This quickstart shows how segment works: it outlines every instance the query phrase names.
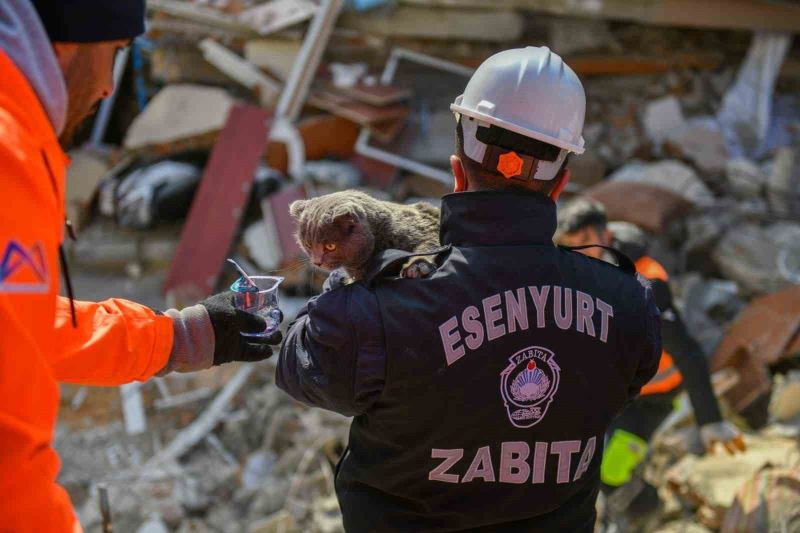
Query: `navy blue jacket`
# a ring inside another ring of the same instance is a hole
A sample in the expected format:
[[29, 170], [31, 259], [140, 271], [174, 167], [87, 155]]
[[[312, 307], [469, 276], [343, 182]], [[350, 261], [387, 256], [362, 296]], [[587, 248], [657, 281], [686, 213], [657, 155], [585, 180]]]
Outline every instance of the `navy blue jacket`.
[[648, 283], [615, 266], [552, 245], [556, 206], [547, 198], [533, 193], [489, 191], [451, 194], [443, 198], [439, 269], [425, 280], [398, 279], [396, 275], [407, 255], [393, 250], [380, 255], [366, 280], [327, 292], [313, 299], [290, 327], [278, 360], [277, 385], [299, 401], [354, 417], [348, 447], [337, 469], [336, 487], [347, 531], [455, 531], [482, 528], [493, 531], [592, 531], [604, 434], [612, 419], [655, 373], [661, 352], [659, 315]]

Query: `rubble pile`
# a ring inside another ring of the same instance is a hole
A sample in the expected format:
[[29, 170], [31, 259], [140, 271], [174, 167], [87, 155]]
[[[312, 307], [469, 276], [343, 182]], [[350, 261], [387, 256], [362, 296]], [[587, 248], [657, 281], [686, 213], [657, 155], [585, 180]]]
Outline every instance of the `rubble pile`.
[[[148, 0], [148, 34], [134, 42], [106, 119], [97, 119], [81, 147], [72, 151], [66, 205], [78, 239], [67, 244], [78, 299], [125, 296], [157, 308], [186, 305], [231, 284], [236, 274], [224, 268], [224, 257], [234, 257], [247, 271], [285, 275], [280, 302], [289, 323], [306, 298], [318, 292], [325, 275], [308, 267], [294, 239], [287, 208], [293, 200], [354, 187], [386, 200], [434, 202], [451, 189], [447, 160], [453, 149], [453, 119], [449, 107], [476, 66], [494, 52], [517, 46], [546, 45], [562, 55], [583, 80], [587, 94], [586, 153], [571, 159], [572, 179], [565, 196], [587, 195], [602, 202], [613, 221], [635, 224], [645, 234], [650, 254], [665, 266], [687, 326], [706, 352], [726, 414], [746, 431], [750, 451], [742, 458], [692, 455], [696, 432], [688, 406], [659, 433], [647, 474], [666, 502], [659, 531], [760, 531], [762, 526], [791, 531], [800, 513], [794, 506], [800, 464], [794, 456], [800, 434], [800, 49], [790, 34], [797, 7], [775, 4], [750, 28], [747, 16], [699, 12], [691, 22], [670, 11], [617, 12], [612, 5], [584, 12], [581, 2], [474, 2], [470, 0]], [[335, 532], [343, 529], [333, 489], [334, 468], [347, 442], [348, 418], [297, 405], [275, 387], [271, 362], [247, 366], [230, 365], [194, 376], [171, 376], [114, 390], [65, 386], [56, 445], [64, 461], [60, 479], [72, 496], [87, 532], [100, 526], [99, 491], [106, 487], [115, 531]]]

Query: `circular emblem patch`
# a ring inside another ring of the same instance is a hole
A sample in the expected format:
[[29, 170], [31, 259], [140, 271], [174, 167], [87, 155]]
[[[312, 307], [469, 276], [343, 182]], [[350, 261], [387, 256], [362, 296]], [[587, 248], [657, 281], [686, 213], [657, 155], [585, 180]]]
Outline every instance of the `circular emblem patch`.
[[527, 428], [536, 424], [544, 417], [551, 402], [558, 389], [560, 374], [560, 368], [555, 361], [553, 352], [543, 347], [530, 347], [519, 351], [509, 358], [509, 366], [504, 369], [501, 374], [501, 394], [511, 423], [516, 427]]

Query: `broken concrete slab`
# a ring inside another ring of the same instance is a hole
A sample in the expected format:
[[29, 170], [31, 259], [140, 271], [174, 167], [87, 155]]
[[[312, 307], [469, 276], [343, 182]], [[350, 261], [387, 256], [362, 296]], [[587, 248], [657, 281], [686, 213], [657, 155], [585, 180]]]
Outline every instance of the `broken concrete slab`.
[[234, 103], [234, 99], [223, 89], [187, 84], [165, 86], [149, 103], [138, 117], [133, 122], [127, 132], [122, 145], [128, 150], [138, 150], [149, 146], [160, 145], [217, 132], [222, 128]]
[[606, 180], [584, 191], [584, 195], [600, 202], [605, 206], [609, 220], [623, 221], [632, 223], [653, 234], [660, 234], [665, 231], [670, 222], [689, 213], [693, 208], [692, 204], [684, 197], [673, 192], [649, 183]]
[[583, 188], [590, 187], [601, 182], [606, 172], [606, 165], [602, 158], [594, 151], [588, 150], [579, 155], [573, 154], [569, 162], [569, 167], [571, 174], [569, 184], [575, 184]]
[[768, 177], [756, 163], [743, 157], [729, 159], [726, 164], [725, 173], [730, 192], [736, 197], [742, 199], [747, 199], [760, 196], [763, 194]]
[[490, 5], [492, 9], [520, 9], [560, 15], [601, 19], [636, 21], [648, 25], [677, 26], [696, 28], [723, 28], [727, 29], [770, 30], [793, 32], [800, 26], [800, 8], [790, 3], [755, 2], [748, 0], [704, 0], [700, 2], [693, 2], [689, 10], [685, 0], [653, 0], [632, 2], [628, 0], [599, 1], [595, 0], [495, 0], [488, 4], [485, 0], [401, 0], [404, 4], [435, 7], [447, 6], [451, 8], [485, 8]]
[[777, 152], [772, 167], [772, 171], [767, 181], [767, 199], [773, 212], [780, 216], [795, 219], [800, 218], [800, 146], [780, 148]]
[[710, 360], [710, 368], [714, 370], [732, 365], [730, 364], [741, 350], [748, 350], [762, 365], [773, 365], [782, 360], [789, 345], [800, 330], [800, 285], [793, 285], [782, 290], [755, 299], [739, 314], [726, 333], [722, 341]]
[[442, 9], [432, 9], [404, 6], [400, 6], [392, 9], [384, 9], [363, 13], [343, 13], [339, 21], [340, 27], [368, 34], [396, 37], [416, 37], [437, 40], [461, 39], [475, 41], [502, 42], [515, 41], [522, 36], [524, 28], [524, 16], [514, 11]]
[[280, 94], [280, 87], [278, 83], [267, 76], [257, 67], [229, 49], [209, 38], [205, 38], [197, 46], [203, 53], [203, 57], [209, 62], [232, 79], [246, 87], [258, 93], [260, 104], [264, 107], [273, 107]]
[[751, 435], [744, 435], [747, 449], [745, 453], [732, 457], [725, 454], [709, 454], [701, 457], [686, 455], [666, 473], [667, 486], [685, 502], [697, 510], [697, 516], [704, 525], [716, 529], [721, 526], [726, 512], [734, 504], [740, 487], [766, 465], [790, 465], [797, 453], [797, 443], [792, 439]]
[[309, 19], [315, 14], [318, 8], [318, 4], [310, 0], [271, 0], [262, 4], [252, 7], [241, 12], [238, 18], [241, 23], [251, 27], [261, 35], [268, 35]]
[[757, 532], [800, 531], [800, 472], [800, 468], [795, 466], [790, 468], [766, 467], [759, 471], [738, 490], [733, 503], [725, 515], [721, 528], [721, 533]]
[[281, 81], [286, 81], [302, 45], [300, 41], [272, 38], [265, 38], [246, 41], [244, 47], [244, 58], [252, 64], [267, 71]]
[[673, 96], [665, 96], [665, 97], [649, 102], [645, 108], [642, 120], [645, 131], [651, 141], [658, 147], [671, 133], [685, 129], [687, 124], [683, 114], [679, 100]]
[[[722, 236], [711, 252], [711, 256], [718, 269], [728, 278], [736, 281], [745, 292], [751, 294], [762, 294], [776, 291], [792, 283], [792, 277], [795, 266], [795, 255], [800, 253], [800, 242], [783, 243], [776, 240], [775, 233], [769, 226], [764, 227], [754, 223], [741, 223], [730, 228]], [[782, 269], [779, 259], [786, 263]]]
[[722, 133], [715, 121], [711, 120], [694, 120], [688, 122], [686, 127], [680, 129], [667, 132], [665, 150], [668, 154], [682, 157], [690, 160], [703, 172], [708, 175], [718, 175], [724, 172], [729, 156]]
[[549, 46], [563, 57], [579, 52], [594, 51], [612, 49], [617, 50], [621, 47], [611, 32], [607, 21], [578, 18], [554, 18], [548, 21], [548, 26], [550, 41]]
[[165, 85], [176, 84], [194, 84], [218, 86], [229, 82], [229, 78], [218, 69], [206, 61], [196, 45], [180, 41], [174, 42], [158, 43], [151, 52], [150, 59], [150, 75], [152, 79]]
[[89, 205], [97, 190], [97, 186], [111, 168], [107, 158], [95, 152], [85, 149], [70, 152], [71, 161], [67, 168], [66, 191], [65, 201], [67, 218], [73, 223], [73, 227], [78, 230], [85, 225], [89, 218]]
[[770, 414], [771, 418], [779, 422], [789, 422], [796, 421], [800, 415], [800, 370], [791, 370], [776, 380], [776, 385], [771, 398], [770, 407]]
[[704, 206], [712, 203], [715, 197], [691, 167], [677, 160], [663, 160], [653, 163], [645, 163], [638, 161], [634, 161], [625, 165], [609, 176], [608, 180], [629, 183], [643, 183], [659, 187], [681, 196], [694, 205]]

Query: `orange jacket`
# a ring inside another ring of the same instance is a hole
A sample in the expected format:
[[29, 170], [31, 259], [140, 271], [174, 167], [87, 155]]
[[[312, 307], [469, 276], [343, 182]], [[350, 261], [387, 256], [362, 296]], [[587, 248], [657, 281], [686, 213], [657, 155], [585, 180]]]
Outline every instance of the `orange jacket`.
[[102, 303], [76, 302], [78, 328], [73, 328], [68, 301], [57, 295], [59, 285], [58, 248], [63, 238], [65, 175], [68, 162], [42, 106], [26, 79], [4, 52], [0, 52], [0, 198], [4, 202], [0, 212], [0, 531], [62, 532], [80, 530], [66, 492], [55, 481], [60, 462], [52, 445], [59, 397], [58, 381], [99, 385], [114, 385], [136, 380], [146, 380], [165, 366], [172, 346], [172, 320], [136, 303], [114, 299]]
[[[678, 387], [682, 382], [682, 375], [675, 364], [672, 356], [667, 351], [663, 351], [659, 364], [657, 372], [653, 377], [641, 390], [642, 395], [666, 393], [671, 391]], [[647, 256], [643, 256], [634, 263], [638, 273], [648, 279], [655, 280], [668, 281], [668, 275], [662, 265], [653, 259]]]

